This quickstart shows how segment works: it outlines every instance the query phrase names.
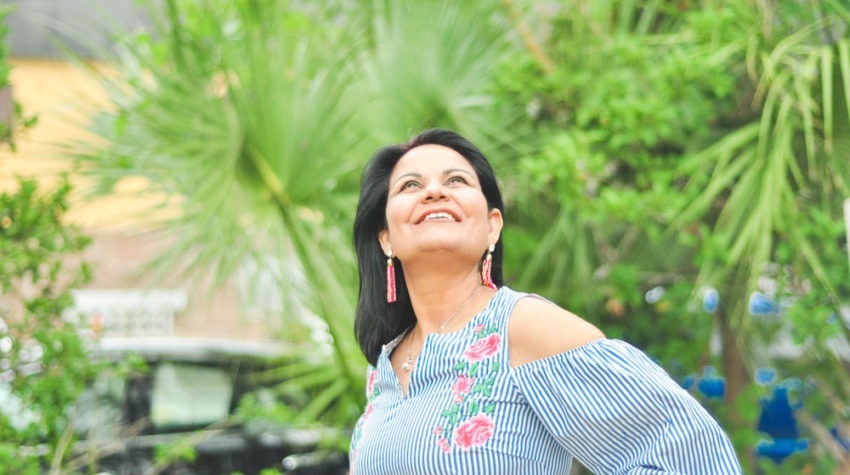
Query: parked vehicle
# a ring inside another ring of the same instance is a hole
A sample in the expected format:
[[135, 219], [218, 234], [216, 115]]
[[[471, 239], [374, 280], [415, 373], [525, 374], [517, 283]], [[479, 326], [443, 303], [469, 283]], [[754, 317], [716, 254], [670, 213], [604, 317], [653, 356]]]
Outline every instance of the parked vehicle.
[[[75, 425], [81, 438], [74, 453], [81, 472], [120, 475], [138, 475], [151, 473], [197, 475], [256, 474], [267, 468], [275, 468], [286, 474], [335, 475], [347, 472], [347, 457], [339, 450], [323, 449], [321, 442], [330, 429], [304, 428], [283, 425], [261, 420], [241, 421], [235, 415], [240, 403], [247, 394], [252, 394], [260, 404], [285, 403], [296, 411], [305, 396], [292, 393], [283, 399], [255, 376], [270, 365], [271, 359], [281, 353], [281, 346], [261, 342], [175, 337], [133, 337], [129, 338], [102, 338], [93, 349], [93, 357], [117, 363], [133, 355], [147, 367], [143, 371], [107, 372], [90, 383], [74, 410]], [[163, 462], [159, 454], [176, 448], [191, 453], [189, 457]]]

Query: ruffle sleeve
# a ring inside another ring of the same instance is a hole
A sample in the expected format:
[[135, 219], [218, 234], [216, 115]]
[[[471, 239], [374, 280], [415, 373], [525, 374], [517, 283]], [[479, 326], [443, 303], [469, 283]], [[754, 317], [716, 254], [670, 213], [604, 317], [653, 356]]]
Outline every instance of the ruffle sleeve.
[[742, 473], [734, 451], [725, 433], [709, 413], [689, 394], [671, 379], [667, 373], [639, 350], [622, 340], [600, 339], [569, 351], [513, 368], [511, 375], [519, 391], [554, 438], [588, 468], [598, 474], [677, 474], [700, 475], [738, 474]]

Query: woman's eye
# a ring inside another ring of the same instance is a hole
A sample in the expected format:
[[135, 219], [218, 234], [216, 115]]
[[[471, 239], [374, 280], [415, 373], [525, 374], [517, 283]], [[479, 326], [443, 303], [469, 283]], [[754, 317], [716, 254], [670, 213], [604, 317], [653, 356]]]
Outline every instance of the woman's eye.
[[467, 184], [467, 180], [463, 177], [459, 176], [452, 176], [446, 183], [453, 184], [459, 183], [463, 184]]
[[405, 190], [420, 186], [419, 185], [419, 183], [415, 181], [411, 180], [410, 181], [404, 182], [401, 187], [401, 190]]

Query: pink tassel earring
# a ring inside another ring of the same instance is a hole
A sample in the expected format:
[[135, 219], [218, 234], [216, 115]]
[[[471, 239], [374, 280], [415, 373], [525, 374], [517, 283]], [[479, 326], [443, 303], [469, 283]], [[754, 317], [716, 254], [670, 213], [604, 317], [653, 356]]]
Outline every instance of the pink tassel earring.
[[386, 278], [387, 282], [387, 303], [395, 303], [397, 298], [396, 294], [396, 290], [395, 271], [392, 254], [391, 248], [385, 251], [387, 258]]
[[492, 259], [492, 253], [496, 247], [491, 244], [488, 249], [487, 254], [482, 264], [481, 274], [482, 278], [482, 284], [488, 287], [493, 289], [497, 289], [496, 285], [493, 283], [491, 275]]

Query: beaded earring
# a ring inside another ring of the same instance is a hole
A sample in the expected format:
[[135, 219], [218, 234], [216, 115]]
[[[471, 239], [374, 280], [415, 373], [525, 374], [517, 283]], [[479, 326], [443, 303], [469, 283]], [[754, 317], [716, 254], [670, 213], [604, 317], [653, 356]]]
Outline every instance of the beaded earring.
[[395, 270], [392, 255], [392, 250], [388, 248], [385, 252], [387, 259], [386, 275], [387, 291], [386, 297], [388, 303], [395, 303], [397, 298], [396, 291]]
[[495, 289], [498, 287], [493, 283], [491, 275], [492, 259], [492, 253], [495, 249], [495, 245], [491, 244], [488, 249], [486, 256], [482, 264], [481, 274], [482, 280], [482, 284], [490, 288]]

